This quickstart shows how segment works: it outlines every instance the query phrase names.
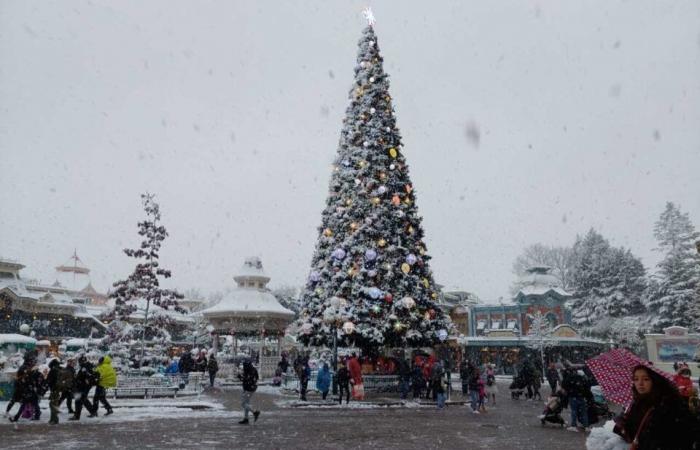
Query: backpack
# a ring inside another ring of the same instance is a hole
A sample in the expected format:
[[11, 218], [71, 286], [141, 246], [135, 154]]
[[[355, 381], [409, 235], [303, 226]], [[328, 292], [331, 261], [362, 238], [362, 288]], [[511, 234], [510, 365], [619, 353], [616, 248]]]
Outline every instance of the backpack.
[[74, 376], [73, 372], [66, 368], [60, 368], [57, 375], [56, 382], [55, 386], [57, 391], [62, 392], [66, 392], [71, 390], [73, 386]]

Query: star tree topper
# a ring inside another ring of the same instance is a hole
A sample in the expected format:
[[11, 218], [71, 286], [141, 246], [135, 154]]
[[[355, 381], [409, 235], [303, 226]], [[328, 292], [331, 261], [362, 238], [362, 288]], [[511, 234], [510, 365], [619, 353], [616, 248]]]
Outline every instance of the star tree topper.
[[367, 7], [367, 8], [363, 10], [363, 14], [366, 19], [368, 23], [371, 28], [376, 22], [376, 20], [374, 15], [371, 9], [371, 7]]

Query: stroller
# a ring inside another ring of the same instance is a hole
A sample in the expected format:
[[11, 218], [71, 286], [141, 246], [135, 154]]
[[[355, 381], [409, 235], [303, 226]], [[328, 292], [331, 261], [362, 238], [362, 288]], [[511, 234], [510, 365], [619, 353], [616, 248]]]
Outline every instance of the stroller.
[[591, 393], [592, 395], [588, 402], [588, 414], [589, 424], [594, 424], [598, 422], [601, 417], [607, 420], [613, 419], [614, 415], [608, 405], [607, 401], [603, 395], [600, 386], [591, 386]]
[[514, 401], [518, 399], [523, 395], [524, 391], [528, 384], [520, 377], [516, 377], [513, 381], [509, 387], [511, 393], [511, 397]]
[[564, 407], [564, 395], [561, 391], [557, 391], [554, 396], [550, 397], [543, 412], [539, 417], [539, 418], [543, 427], [548, 422], [559, 425], [564, 428], [565, 422], [561, 415], [561, 413]]

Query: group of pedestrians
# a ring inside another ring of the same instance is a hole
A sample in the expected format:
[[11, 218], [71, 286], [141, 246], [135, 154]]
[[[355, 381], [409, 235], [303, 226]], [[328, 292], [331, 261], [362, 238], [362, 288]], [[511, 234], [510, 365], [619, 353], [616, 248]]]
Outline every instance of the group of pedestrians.
[[[116, 386], [116, 373], [111, 364], [111, 358], [107, 355], [100, 358], [96, 367], [83, 355], [78, 358], [78, 367], [76, 371], [74, 359], [69, 359], [64, 367], [58, 358], [50, 360], [47, 369], [37, 365], [37, 352], [31, 351], [25, 355], [23, 363], [19, 369], [15, 380], [13, 396], [6, 409], [6, 414], [11, 422], [17, 422], [22, 417], [33, 420], [40, 420], [41, 412], [39, 405], [41, 399], [49, 390], [50, 424], [59, 424], [60, 404], [66, 399], [69, 414], [73, 414], [68, 420], [79, 420], [84, 406], [89, 413], [89, 417], [97, 417], [99, 405], [102, 404], [106, 411], [106, 415], [112, 414], [113, 410], [106, 397], [106, 389]], [[15, 404], [19, 404], [19, 410], [13, 416], [9, 413]], [[94, 386], [95, 391], [92, 403], [88, 395]], [[73, 400], [76, 401], [73, 409]]]
[[486, 364], [483, 368], [483, 370], [470, 361], [463, 360], [460, 366], [460, 377], [462, 388], [462, 395], [469, 398], [469, 404], [473, 414], [479, 414], [486, 411], [486, 402], [495, 407], [498, 390], [495, 375], [495, 367], [491, 364]]
[[208, 373], [210, 382], [210, 387], [214, 387], [216, 375], [219, 370], [218, 362], [214, 353], [206, 350], [198, 351], [194, 350], [191, 352], [185, 352], [180, 356], [179, 360], [175, 359], [171, 361], [166, 361], [161, 368], [163, 373], [170, 375], [181, 374], [183, 378], [183, 382], [187, 384], [189, 380], [189, 374], [195, 372]]

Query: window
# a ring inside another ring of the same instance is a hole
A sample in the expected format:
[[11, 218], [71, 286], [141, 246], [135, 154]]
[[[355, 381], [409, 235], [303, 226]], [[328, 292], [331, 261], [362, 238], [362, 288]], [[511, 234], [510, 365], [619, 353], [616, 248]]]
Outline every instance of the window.
[[492, 320], [492, 329], [500, 329], [501, 327], [501, 321], [499, 320]]
[[486, 321], [482, 320], [479, 320], [477, 324], [477, 330], [482, 330], [484, 329], [486, 325]]
[[512, 319], [507, 321], [507, 329], [512, 330], [516, 329], [517, 327], [517, 321]]

